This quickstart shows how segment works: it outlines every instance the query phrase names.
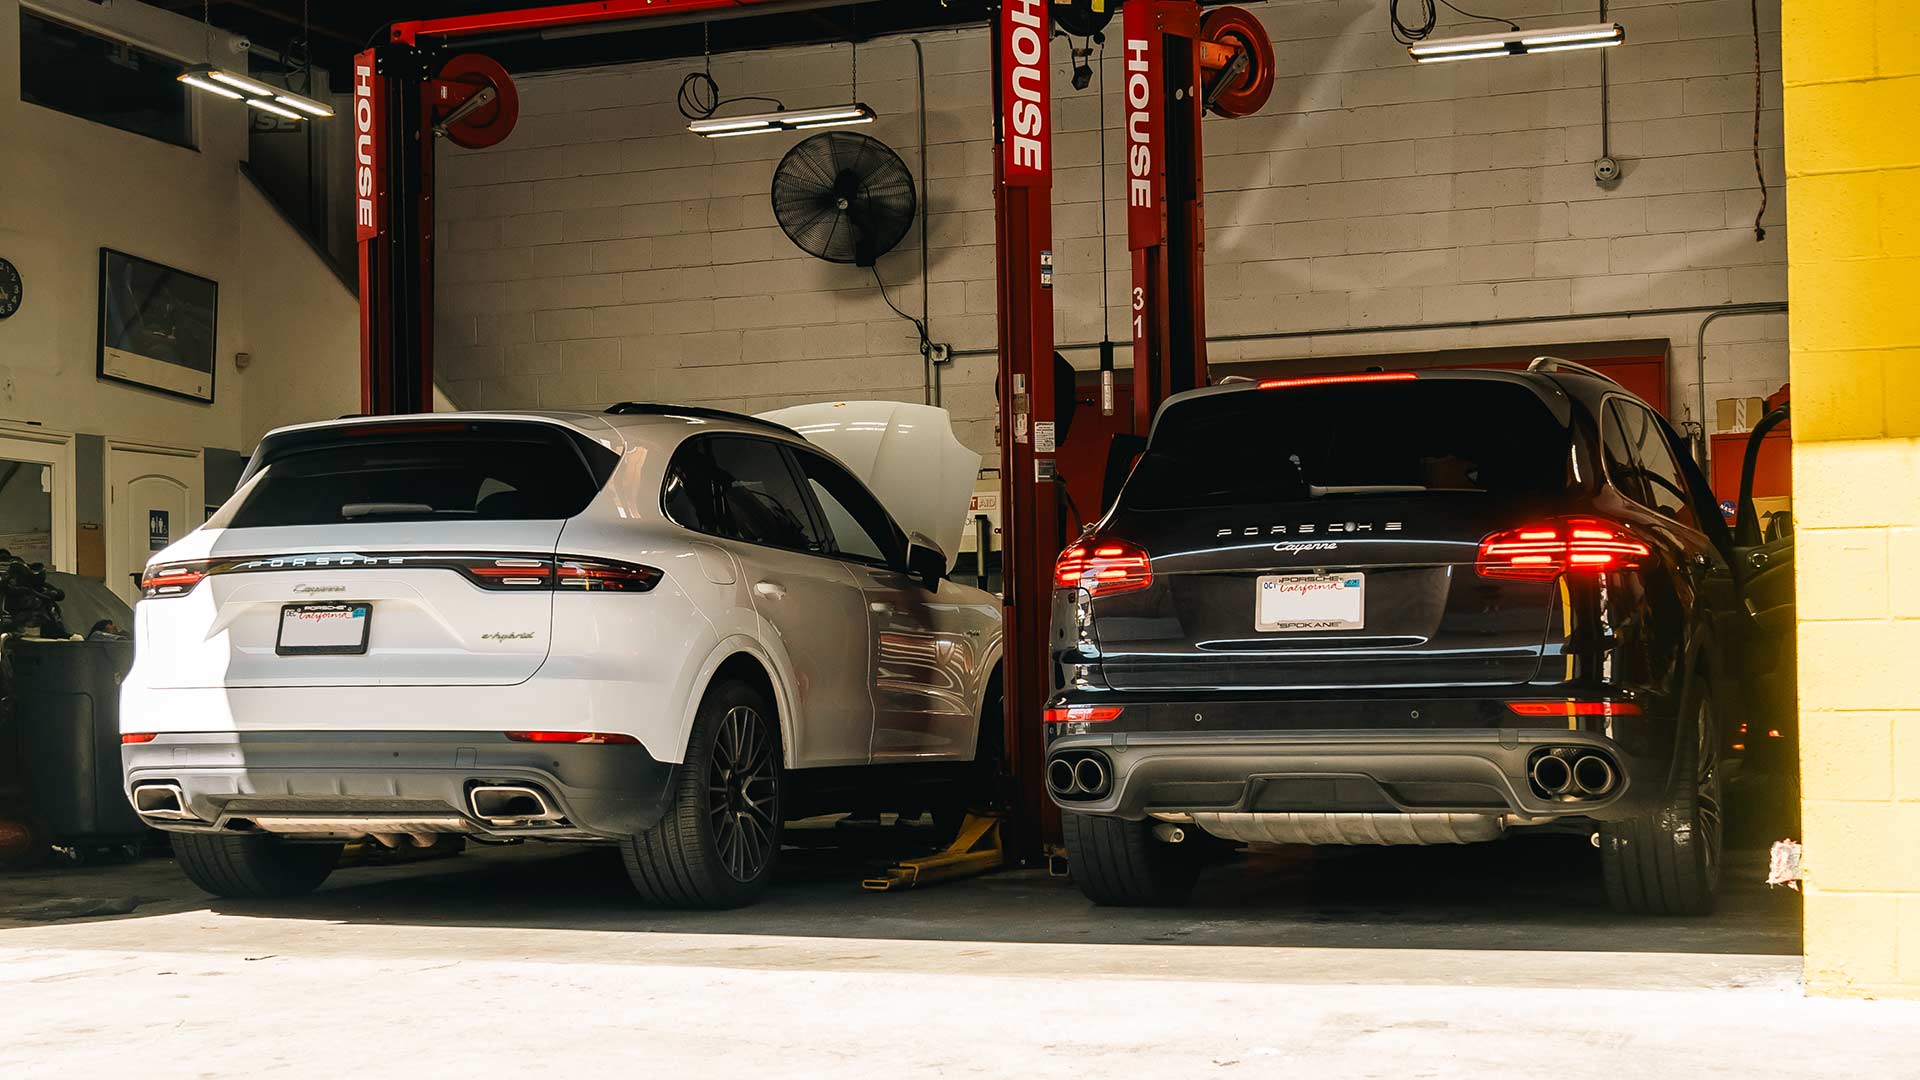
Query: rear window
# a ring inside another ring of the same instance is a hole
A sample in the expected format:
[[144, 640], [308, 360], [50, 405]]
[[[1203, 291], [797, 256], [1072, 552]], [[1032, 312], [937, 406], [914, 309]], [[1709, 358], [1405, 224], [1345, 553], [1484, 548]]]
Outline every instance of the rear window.
[[1476, 380], [1423, 381], [1282, 388], [1209, 395], [1177, 404], [1163, 414], [1120, 499], [1123, 509], [1162, 510], [1290, 503], [1372, 496], [1549, 495], [1565, 486], [1570, 435], [1536, 394], [1522, 385]]
[[208, 523], [213, 526], [240, 528], [426, 520], [531, 520], [568, 518], [586, 508], [619, 460], [613, 451], [577, 433], [553, 425], [511, 422], [435, 422], [297, 432], [269, 439], [257, 453], [239, 498]]

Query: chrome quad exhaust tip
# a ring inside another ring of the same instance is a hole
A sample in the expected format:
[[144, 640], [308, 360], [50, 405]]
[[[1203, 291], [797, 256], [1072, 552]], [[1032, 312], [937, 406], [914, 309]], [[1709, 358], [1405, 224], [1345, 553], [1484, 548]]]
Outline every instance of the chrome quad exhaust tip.
[[1046, 780], [1049, 791], [1061, 800], [1085, 800], [1101, 798], [1109, 792], [1112, 782], [1109, 766], [1104, 756], [1095, 752], [1079, 751], [1067, 751], [1049, 761], [1046, 770]]

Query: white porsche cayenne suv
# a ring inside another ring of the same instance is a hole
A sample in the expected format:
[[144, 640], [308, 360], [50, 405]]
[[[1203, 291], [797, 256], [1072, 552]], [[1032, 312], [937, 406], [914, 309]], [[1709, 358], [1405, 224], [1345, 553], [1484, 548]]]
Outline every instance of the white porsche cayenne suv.
[[773, 421], [697, 408], [632, 404], [601, 412], [459, 413], [333, 421], [274, 430], [259, 445], [234, 496], [203, 526], [152, 557], [137, 610], [137, 659], [122, 689], [123, 765], [128, 796], [147, 822], [170, 832], [183, 871], [202, 888], [221, 896], [292, 895], [318, 887], [348, 840], [427, 845], [448, 832], [482, 840], [614, 841], [642, 898], [665, 907], [725, 907], [750, 902], [771, 880], [784, 821], [831, 811], [954, 813], [978, 793], [1000, 739], [998, 598], [944, 579], [949, 564], [935, 539], [902, 528], [879, 497], [823, 445], [867, 462], [933, 530], [960, 531], [977, 459], [954, 440], [944, 412], [923, 406], [857, 401], [790, 419], [810, 437]]

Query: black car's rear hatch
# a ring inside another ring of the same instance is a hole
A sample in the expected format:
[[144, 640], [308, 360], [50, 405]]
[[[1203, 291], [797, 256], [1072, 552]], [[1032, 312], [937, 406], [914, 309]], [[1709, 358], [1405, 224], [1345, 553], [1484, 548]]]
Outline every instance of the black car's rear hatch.
[[1094, 590], [1095, 628], [1107, 684], [1122, 690], [1413, 688], [1512, 685], [1530, 680], [1556, 637], [1558, 583], [1485, 577], [1475, 569], [1480, 543], [1491, 534], [1554, 518], [1568, 484], [1570, 440], [1564, 419], [1534, 387], [1504, 378], [1401, 378], [1362, 383], [1280, 386], [1199, 396], [1168, 406], [1100, 539], [1106, 548], [1138, 546], [1151, 576], [1145, 587]]

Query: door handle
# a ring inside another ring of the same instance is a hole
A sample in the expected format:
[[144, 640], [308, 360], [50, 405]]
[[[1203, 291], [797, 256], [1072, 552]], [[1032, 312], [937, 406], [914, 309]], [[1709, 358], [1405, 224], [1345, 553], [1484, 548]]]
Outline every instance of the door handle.
[[869, 604], [870, 611], [876, 614], [885, 615], [890, 615], [894, 613], [895, 609], [893, 604], [889, 602], [877, 601]]
[[786, 587], [776, 582], [762, 580], [755, 583], [753, 587], [755, 594], [772, 599], [782, 599], [786, 594]]

